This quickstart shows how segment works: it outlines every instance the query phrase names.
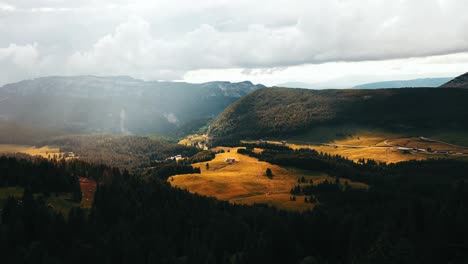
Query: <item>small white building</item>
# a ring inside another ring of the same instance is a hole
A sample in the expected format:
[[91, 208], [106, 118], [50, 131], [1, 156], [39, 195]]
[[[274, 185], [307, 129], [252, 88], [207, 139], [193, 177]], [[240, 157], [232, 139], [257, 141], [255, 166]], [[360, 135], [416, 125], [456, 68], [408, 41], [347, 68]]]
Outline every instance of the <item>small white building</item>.
[[177, 155], [167, 158], [170, 160], [174, 160], [178, 161], [182, 159], [183, 159], [182, 155]]

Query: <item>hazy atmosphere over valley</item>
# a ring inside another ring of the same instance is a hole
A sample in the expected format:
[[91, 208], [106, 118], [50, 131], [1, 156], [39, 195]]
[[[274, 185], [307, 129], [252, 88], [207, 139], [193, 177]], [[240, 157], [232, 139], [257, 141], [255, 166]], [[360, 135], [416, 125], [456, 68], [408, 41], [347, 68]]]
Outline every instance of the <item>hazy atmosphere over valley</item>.
[[249, 264], [260, 263], [281, 264], [468, 263], [468, 15], [467, 0], [292, 0], [249, 1], [207, 0], [98, 0], [0, 0], [0, 263], [106, 263]]

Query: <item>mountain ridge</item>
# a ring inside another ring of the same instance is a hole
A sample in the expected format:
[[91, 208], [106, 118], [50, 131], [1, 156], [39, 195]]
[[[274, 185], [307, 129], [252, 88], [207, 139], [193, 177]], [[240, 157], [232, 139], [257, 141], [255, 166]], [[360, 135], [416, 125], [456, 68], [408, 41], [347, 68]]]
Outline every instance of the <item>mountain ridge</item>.
[[5, 85], [0, 88], [0, 121], [15, 122], [22, 126], [71, 131], [69, 133], [93, 132], [119, 134], [150, 134], [157, 133], [166, 135], [175, 133], [179, 127], [194, 120], [211, 118], [217, 115], [233, 102], [239, 98], [264, 86], [260, 84], [255, 85], [248, 81], [236, 83], [226, 82], [211, 82], [199, 84], [176, 82], [143, 81], [126, 76], [109, 77], [91, 76], [48, 76]]

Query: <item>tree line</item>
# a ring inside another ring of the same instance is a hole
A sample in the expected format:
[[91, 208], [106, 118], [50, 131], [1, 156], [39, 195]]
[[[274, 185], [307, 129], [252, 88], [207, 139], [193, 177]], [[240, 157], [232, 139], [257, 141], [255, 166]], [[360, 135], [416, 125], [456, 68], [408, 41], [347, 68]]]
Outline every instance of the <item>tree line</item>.
[[[323, 190], [325, 202], [320, 204], [312, 211], [297, 213], [283, 211], [263, 205], [246, 206], [233, 204], [197, 195], [172, 187], [158, 177], [147, 177], [107, 167], [101, 173], [92, 209], [88, 213], [78, 208], [72, 210], [66, 218], [46, 206], [44, 200], [26, 193], [21, 200], [8, 199], [1, 212], [0, 233], [0, 246], [4, 263], [219, 263], [450, 263], [465, 263], [468, 259], [468, 176], [466, 172], [466, 162], [456, 161], [446, 163], [429, 160], [382, 166], [370, 163], [358, 166], [373, 166], [385, 173], [376, 175], [380, 180], [370, 179], [371, 187], [363, 192], [351, 189], [345, 191]], [[349, 162], [336, 158], [328, 158], [336, 164]], [[24, 166], [31, 166], [32, 161], [26, 161]], [[298, 150], [298, 156], [305, 155]]]

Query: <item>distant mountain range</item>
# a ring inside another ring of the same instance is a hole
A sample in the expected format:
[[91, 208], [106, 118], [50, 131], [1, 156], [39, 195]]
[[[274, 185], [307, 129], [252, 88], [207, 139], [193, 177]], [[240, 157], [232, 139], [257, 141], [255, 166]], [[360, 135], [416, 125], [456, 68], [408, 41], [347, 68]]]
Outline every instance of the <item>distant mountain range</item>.
[[[16, 138], [31, 138], [36, 135], [59, 134], [93, 133], [132, 134], [156, 134], [167, 135], [186, 134], [208, 124], [208, 120], [219, 116], [211, 126], [210, 133], [215, 136], [225, 137], [230, 136], [245, 137], [288, 134], [306, 130], [317, 123], [332, 123], [351, 122], [379, 126], [385, 124], [428, 127], [447, 124], [459, 126], [459, 121], [466, 119], [466, 109], [464, 105], [468, 97], [464, 89], [450, 89], [457, 91], [445, 92], [449, 89], [402, 89], [360, 91], [347, 89], [318, 91], [299, 89], [266, 88], [260, 84], [255, 85], [249, 81], [236, 83], [216, 81], [199, 84], [176, 82], [145, 81], [123, 76], [106, 77], [86, 76], [63, 77], [57, 76], [20, 81], [0, 87], [0, 134], [11, 139]], [[375, 83], [356, 86], [356, 88], [369, 89], [376, 87], [415, 86], [421, 85], [432, 86], [446, 82], [441, 87], [468, 87], [468, 73], [451, 80], [447, 78], [434, 78]]]
[[290, 82], [282, 83], [275, 86], [279, 87], [295, 88], [318, 89], [330, 89], [343, 88], [366, 89], [393, 88], [418, 87], [438, 87], [444, 84], [453, 79], [453, 77], [445, 77], [441, 78], [423, 78], [407, 80], [393, 80], [389, 81], [375, 82], [346, 87], [341, 80], [339, 84], [331, 81], [323, 83], [314, 83], [294, 82]]
[[408, 80], [398, 80], [378, 82], [363, 84], [352, 87], [358, 89], [369, 89], [390, 88], [394, 88], [417, 87], [438, 87], [444, 84], [453, 79], [453, 77], [446, 77], [442, 78], [424, 78]]
[[450, 81], [446, 83], [441, 86], [443, 88], [468, 88], [468, 73], [464, 73], [466, 74], [461, 75]]
[[5, 85], [0, 88], [0, 122], [14, 123], [18, 125], [29, 127], [67, 131], [67, 133], [96, 132], [126, 134], [147, 134], [151, 133], [172, 134], [180, 127], [195, 120], [216, 116], [232, 103], [241, 97], [259, 88], [263, 88], [263, 85], [255, 85], [248, 81], [236, 83], [226, 82], [212, 82], [197, 84], [178, 82], [168, 82], [144, 81], [124, 76], [112, 77], [77, 76], [73, 77], [44, 77]]
[[283, 83], [275, 85], [277, 87], [294, 88], [298, 88], [313, 89], [317, 89], [324, 88], [317, 84], [316, 84], [300, 82], [287, 82]]

